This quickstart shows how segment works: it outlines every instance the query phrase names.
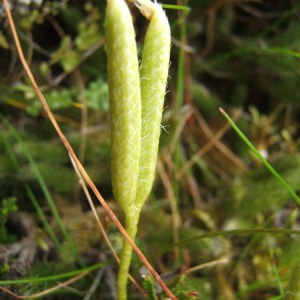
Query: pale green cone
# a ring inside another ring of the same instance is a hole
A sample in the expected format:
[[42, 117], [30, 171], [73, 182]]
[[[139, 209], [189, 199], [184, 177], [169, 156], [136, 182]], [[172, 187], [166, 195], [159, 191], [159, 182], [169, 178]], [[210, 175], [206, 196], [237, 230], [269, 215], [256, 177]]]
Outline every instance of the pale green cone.
[[134, 208], [134, 201], [136, 193], [141, 147], [140, 141], [141, 133], [141, 103], [139, 77], [139, 69], [135, 34], [131, 15], [127, 5], [124, 0], [108, 0], [106, 15], [106, 47], [108, 66], [108, 79], [110, 94], [111, 139], [111, 166], [113, 193], [125, 213]]
[[138, 188], [135, 202], [139, 210], [150, 193], [153, 183], [155, 174], [161, 125], [162, 114], [167, 82], [170, 59], [170, 53], [171, 39], [169, 23], [167, 18], [161, 6], [156, 3], [154, 9], [152, 17], [147, 30], [143, 50], [140, 74], [141, 82], [142, 112], [142, 145], [140, 167], [140, 172], [138, 182]]
[[[108, 76], [110, 96], [111, 135], [112, 181], [113, 191], [117, 200], [124, 211], [126, 220], [126, 231], [134, 241], [136, 233], [140, 210], [152, 187], [156, 166], [161, 119], [169, 65], [170, 45], [170, 30], [168, 21], [161, 7], [157, 4], [147, 0], [143, 0], [138, 7], [151, 19], [146, 35], [141, 68], [139, 75], [138, 59], [132, 18], [124, 0], [108, 0], [106, 15], [106, 42], [108, 66]], [[133, 249], [125, 239], [120, 259], [120, 267], [118, 277], [118, 300], [127, 299], [127, 276]], [[141, 82], [138, 80], [141, 75]]]

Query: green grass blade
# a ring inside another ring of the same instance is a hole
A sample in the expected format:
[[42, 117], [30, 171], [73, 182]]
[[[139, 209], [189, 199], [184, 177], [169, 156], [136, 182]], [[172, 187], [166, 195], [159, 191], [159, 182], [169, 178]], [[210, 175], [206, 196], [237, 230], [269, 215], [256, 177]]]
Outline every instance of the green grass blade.
[[190, 12], [190, 7], [183, 5], [166, 4], [165, 4], [164, 4], [161, 6], [165, 9], [184, 10], [182, 11]]
[[300, 199], [297, 195], [291, 188], [288, 184], [277, 172], [263, 156], [247, 138], [241, 131], [234, 122], [225, 111], [221, 108], [219, 109], [221, 113], [226, 119], [229, 122], [232, 127], [250, 149], [259, 159], [266, 167], [275, 177], [283, 186], [290, 194], [291, 196], [297, 203], [300, 207]]
[[97, 264], [79, 269], [72, 271], [64, 273], [47, 276], [30, 278], [27, 278], [15, 280], [0, 280], [0, 285], [8, 285], [12, 284], [17, 285], [32, 283], [46, 282], [51, 281], [55, 281], [64, 279], [76, 276], [82, 273], [87, 272], [89, 273], [102, 267], [106, 266], [109, 262], [102, 262]]
[[[183, 103], [184, 95], [184, 79], [185, 75], [184, 64], [184, 55], [185, 55], [184, 51], [184, 47], [179, 47], [178, 60], [177, 81], [177, 90], [176, 97], [175, 101], [176, 101], [175, 105], [176, 111], [177, 113], [181, 108]], [[180, 42], [183, 46], [184, 45], [186, 38], [186, 18], [187, 12], [183, 11], [178, 21], [180, 28]]]

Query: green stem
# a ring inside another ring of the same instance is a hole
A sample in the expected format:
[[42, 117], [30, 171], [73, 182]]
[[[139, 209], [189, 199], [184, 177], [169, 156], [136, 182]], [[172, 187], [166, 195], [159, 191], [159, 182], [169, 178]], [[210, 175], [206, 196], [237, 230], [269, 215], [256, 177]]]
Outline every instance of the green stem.
[[[118, 300], [126, 300], [127, 298], [127, 288], [128, 276], [132, 255], [132, 251], [133, 251], [132, 247], [125, 238], [123, 241], [123, 245], [122, 250], [120, 257], [120, 262], [117, 282], [118, 289], [117, 287]], [[129, 216], [128, 214], [126, 217], [126, 228], [125, 226], [126, 231], [130, 237], [134, 240], [137, 232], [137, 226], [139, 218], [140, 212], [140, 211], [134, 213]]]
[[[179, 50], [178, 57], [178, 61], [177, 82], [177, 89], [175, 105], [175, 111], [178, 112], [181, 108], [183, 103], [184, 95], [184, 78], [185, 74], [184, 63], [184, 47], [180, 47]], [[180, 42], [183, 46], [185, 44], [186, 36], [186, 20], [185, 22], [186, 16], [186, 11], [180, 11], [179, 14], [180, 38]]]

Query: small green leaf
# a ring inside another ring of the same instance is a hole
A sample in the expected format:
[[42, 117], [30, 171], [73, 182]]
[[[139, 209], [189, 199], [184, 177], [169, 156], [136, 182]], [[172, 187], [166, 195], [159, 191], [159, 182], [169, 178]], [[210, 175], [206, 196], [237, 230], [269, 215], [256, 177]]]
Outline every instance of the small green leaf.
[[88, 107], [95, 110], [101, 109], [105, 111], [108, 111], [109, 107], [109, 100], [108, 102], [109, 96], [108, 86], [107, 82], [105, 82], [100, 78], [99, 78], [92, 82], [91, 82], [87, 89], [84, 91], [84, 95], [86, 100], [87, 107]]
[[98, 26], [96, 23], [92, 23], [87, 26], [83, 26], [83, 27], [80, 31], [80, 33], [76, 39], [75, 38], [75, 43], [79, 51], [85, 51], [100, 40], [101, 35], [100, 35]]
[[300, 264], [298, 264], [293, 270], [290, 278], [288, 287], [285, 293], [284, 300], [296, 300], [300, 299]]
[[8, 49], [9, 47], [9, 45], [6, 38], [3, 34], [2, 30], [0, 30], [0, 47], [5, 48], [3, 49]]
[[61, 64], [65, 72], [70, 72], [76, 68], [77, 67], [78, 67], [81, 61], [81, 57], [80, 56], [77, 52], [73, 50], [68, 50], [62, 58], [61, 60]]

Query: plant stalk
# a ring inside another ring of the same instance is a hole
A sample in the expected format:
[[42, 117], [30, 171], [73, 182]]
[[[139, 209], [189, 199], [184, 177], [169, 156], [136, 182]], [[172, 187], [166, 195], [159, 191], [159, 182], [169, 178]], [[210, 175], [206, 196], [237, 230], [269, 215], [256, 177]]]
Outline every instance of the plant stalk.
[[[124, 239], [123, 242], [122, 251], [120, 257], [120, 262], [117, 282], [117, 286], [118, 286], [117, 290], [118, 300], [126, 300], [127, 298], [127, 286], [129, 270], [133, 251], [132, 247], [126, 239]], [[130, 236], [134, 241], [136, 236], [140, 211], [137, 211], [130, 215], [126, 215], [126, 224], [125, 228], [129, 236]]]

